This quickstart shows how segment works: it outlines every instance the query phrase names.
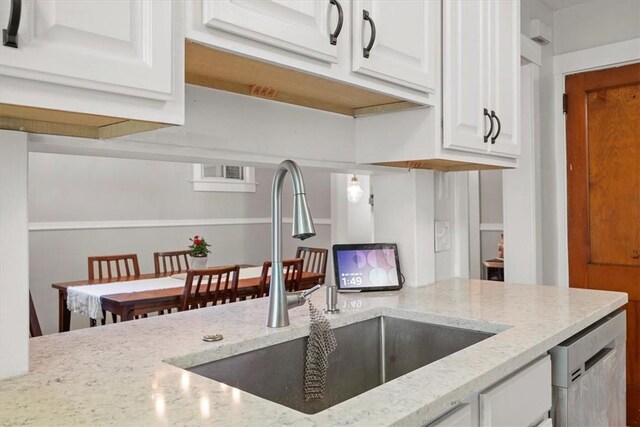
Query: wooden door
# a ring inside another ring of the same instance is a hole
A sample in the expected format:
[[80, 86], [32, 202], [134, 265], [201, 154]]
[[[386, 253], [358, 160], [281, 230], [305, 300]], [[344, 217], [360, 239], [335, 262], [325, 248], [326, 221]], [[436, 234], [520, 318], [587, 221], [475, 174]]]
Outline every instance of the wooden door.
[[492, 0], [490, 4], [490, 22], [489, 26], [491, 58], [490, 65], [489, 102], [491, 110], [495, 112], [497, 118], [500, 122], [499, 135], [498, 129], [494, 129], [493, 135], [497, 135], [496, 140], [491, 139], [487, 145], [491, 154], [510, 157], [517, 157], [520, 153], [520, 69], [521, 65], [520, 54], [520, 1], [514, 1]]
[[[52, 0], [23, 1], [17, 48], [0, 46], [0, 75], [24, 79], [126, 95], [155, 100], [169, 100], [173, 98], [172, 61], [172, 2], [126, 0], [118, 1], [104, 0], [86, 1]], [[5, 25], [8, 20], [10, 1], [0, 1], [0, 21]], [[31, 100], [32, 105], [38, 105], [39, 99]]]
[[[281, 49], [290, 51], [327, 62], [337, 62], [337, 44], [331, 44], [330, 35], [336, 30], [338, 19], [338, 7], [331, 4], [329, 0], [314, 1], [286, 0], [206, 0], [202, 1], [204, 25], [219, 29]], [[344, 33], [337, 42], [349, 37]], [[346, 7], [344, 0], [338, 0], [342, 7]]]
[[[433, 92], [435, 88], [436, 58], [440, 15], [440, 2], [417, 0], [354, 0], [352, 13], [353, 29], [352, 68], [354, 72], [360, 73], [424, 92]], [[373, 45], [367, 58], [362, 49], [367, 47], [372, 39], [371, 20], [376, 29]], [[368, 13], [370, 21], [364, 19], [364, 11]]]
[[569, 278], [571, 287], [628, 292], [629, 300], [627, 307], [627, 425], [640, 426], [640, 63], [621, 67], [567, 76], [565, 84], [568, 104], [566, 121], [567, 139]]
[[484, 141], [484, 136], [489, 134], [491, 120], [483, 114], [485, 110], [490, 111], [488, 92], [489, 80], [490, 46], [488, 30], [489, 14], [489, 2], [457, 0], [443, 1], [443, 100], [443, 141], [444, 147], [478, 153], [486, 153], [488, 143]]

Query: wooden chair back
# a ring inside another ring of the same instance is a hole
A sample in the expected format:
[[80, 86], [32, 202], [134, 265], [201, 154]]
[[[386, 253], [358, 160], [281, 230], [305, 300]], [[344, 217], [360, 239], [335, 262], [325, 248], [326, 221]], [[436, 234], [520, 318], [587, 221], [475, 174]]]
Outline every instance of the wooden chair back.
[[155, 272], [157, 275], [166, 274], [171, 275], [186, 272], [189, 268], [189, 250], [180, 250], [182, 251], [154, 252], [154, 262]]
[[[296, 251], [296, 258], [303, 258], [303, 271], [306, 272], [318, 273], [326, 276], [326, 272], [328, 255], [328, 249], [322, 248], [302, 247], [298, 247]], [[317, 282], [324, 285], [325, 279], [324, 277]]]
[[30, 314], [29, 327], [30, 337], [37, 337], [42, 336], [42, 332], [33, 301], [32, 296], [29, 290], [29, 316]]
[[137, 254], [124, 254], [122, 255], [118, 255], [96, 256], [88, 257], [88, 272], [89, 280], [110, 278], [117, 278], [133, 276], [139, 276], [140, 272]]
[[219, 301], [223, 305], [227, 300], [231, 303], [237, 301], [237, 295], [240, 265], [196, 270], [189, 270], [186, 279], [181, 304], [179, 310], [182, 311], [206, 307], [209, 302], [216, 306]]
[[[288, 292], [299, 291], [302, 277], [303, 267], [303, 259], [299, 258], [283, 260], [283, 271], [285, 283], [285, 287]], [[270, 283], [270, 273], [272, 262], [270, 261], [264, 261], [259, 286], [256, 297], [260, 298], [268, 295]]]

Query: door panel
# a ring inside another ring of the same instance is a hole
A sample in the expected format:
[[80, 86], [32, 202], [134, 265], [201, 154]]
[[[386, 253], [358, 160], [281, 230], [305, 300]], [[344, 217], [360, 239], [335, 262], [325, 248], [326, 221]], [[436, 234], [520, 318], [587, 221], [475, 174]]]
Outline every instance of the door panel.
[[443, 57], [444, 64], [443, 81], [443, 112], [444, 130], [443, 135], [445, 148], [457, 148], [467, 151], [483, 153], [487, 152], [487, 144], [482, 138], [489, 131], [489, 121], [483, 114], [484, 109], [490, 107], [487, 93], [489, 72], [490, 46], [488, 42], [488, 25], [484, 24], [488, 18], [489, 9], [488, 2], [477, 1], [451, 0], [443, 3], [444, 30]]
[[334, 31], [335, 24], [330, 28], [330, 16], [335, 15], [333, 22], [337, 20], [337, 12], [336, 7], [330, 4], [329, 0], [312, 1], [302, 0], [204, 0], [203, 5], [203, 25], [224, 30], [241, 36], [327, 62], [337, 62], [337, 46], [330, 43], [329, 34]]
[[[353, 71], [378, 78], [425, 92], [433, 92], [435, 88], [436, 43], [438, 32], [437, 21], [440, 15], [440, 3], [435, 1], [411, 0], [396, 1], [390, 0], [354, 0], [353, 5]], [[364, 9], [368, 12], [376, 27], [376, 37], [368, 58], [363, 57], [363, 48], [368, 45], [371, 37], [371, 25], [362, 18]]]
[[[633, 85], [595, 90], [587, 93], [587, 111], [589, 116], [587, 126], [589, 173], [589, 215], [590, 261], [595, 264], [606, 264], [640, 266], [640, 176], [640, 119], [640, 85]], [[624, 221], [628, 218], [635, 218], [635, 221]]]
[[490, 23], [489, 27], [491, 52], [490, 72], [491, 80], [489, 97], [490, 109], [494, 110], [500, 121], [500, 133], [494, 144], [489, 144], [489, 152], [497, 155], [516, 156], [520, 154], [519, 132], [520, 88], [520, 1], [509, 1], [495, 0], [490, 3]]
[[640, 246], [640, 63], [621, 67], [572, 75], [566, 78], [565, 88], [568, 102], [567, 123], [567, 162], [569, 246], [569, 280], [572, 287], [626, 292], [629, 296], [627, 334], [627, 425], [640, 426]]
[[[139, 0], [124, 0], [115, 2], [107, 0], [96, 0], [89, 2], [66, 0], [36, 0], [23, 2], [22, 13], [18, 36], [18, 48], [0, 47], [0, 74], [32, 80], [168, 101], [172, 97], [172, 2], [151, 2]], [[9, 1], [1, 1], [0, 6], [0, 22], [8, 22]]]

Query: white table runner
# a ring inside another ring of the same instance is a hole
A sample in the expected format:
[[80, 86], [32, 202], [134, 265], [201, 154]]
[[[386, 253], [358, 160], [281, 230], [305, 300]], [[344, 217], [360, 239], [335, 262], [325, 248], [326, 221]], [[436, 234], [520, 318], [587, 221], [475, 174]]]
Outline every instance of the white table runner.
[[70, 311], [86, 315], [93, 319], [100, 320], [103, 318], [101, 302], [100, 298], [104, 295], [164, 289], [180, 287], [184, 287], [184, 281], [170, 277], [118, 282], [105, 284], [76, 286], [67, 288], [67, 306]]
[[[67, 288], [67, 306], [70, 311], [77, 313], [86, 315], [93, 319], [100, 320], [103, 318], [101, 299], [102, 296], [107, 295], [173, 288], [184, 286], [184, 281], [186, 277], [186, 272], [169, 277], [117, 282], [105, 284], [73, 286]], [[255, 278], [261, 275], [262, 267], [249, 267], [240, 269], [239, 279]]]
[[[249, 267], [241, 268], [239, 274], [239, 280], [251, 278], [257, 278], [261, 276], [262, 268], [261, 266], [259, 267]], [[183, 281], [186, 279], [187, 273], [181, 273], [170, 276], [173, 278], [178, 279]]]

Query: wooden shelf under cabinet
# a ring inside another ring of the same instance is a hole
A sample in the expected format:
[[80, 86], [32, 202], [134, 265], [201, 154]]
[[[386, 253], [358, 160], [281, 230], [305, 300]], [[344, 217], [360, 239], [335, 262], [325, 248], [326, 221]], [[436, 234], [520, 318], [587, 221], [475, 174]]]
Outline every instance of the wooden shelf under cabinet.
[[477, 163], [473, 163], [449, 160], [441, 159], [427, 159], [423, 160], [416, 160], [372, 163], [375, 165], [411, 169], [423, 169], [434, 170], [444, 172], [469, 171], [484, 170], [507, 169], [506, 167]]
[[420, 105], [346, 84], [234, 54], [187, 41], [185, 48], [185, 75], [186, 83], [251, 96], [352, 116], [359, 116], [419, 107]]
[[167, 124], [80, 113], [0, 103], [0, 129], [22, 131], [32, 133], [58, 135], [99, 139], [107, 139], [156, 129], [168, 126]]

